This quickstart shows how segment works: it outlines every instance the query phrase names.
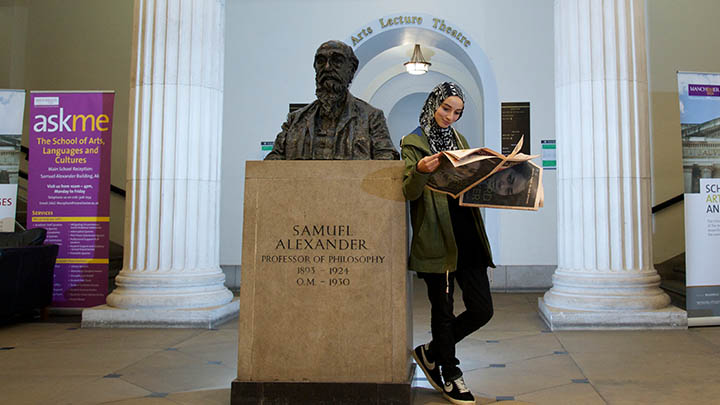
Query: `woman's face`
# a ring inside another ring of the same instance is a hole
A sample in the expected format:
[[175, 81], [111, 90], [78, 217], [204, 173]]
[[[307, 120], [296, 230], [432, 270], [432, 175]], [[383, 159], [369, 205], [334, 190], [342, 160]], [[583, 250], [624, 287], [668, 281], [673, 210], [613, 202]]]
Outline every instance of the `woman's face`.
[[516, 194], [524, 190], [527, 186], [529, 179], [519, 174], [514, 170], [510, 169], [505, 169], [500, 172], [495, 174], [488, 179], [488, 186], [493, 193], [504, 196]]
[[453, 124], [456, 120], [457, 121], [462, 113], [464, 106], [463, 100], [456, 96], [450, 96], [442, 102], [442, 103], [437, 109], [434, 114], [434, 118], [437, 124], [442, 128], [446, 128]]

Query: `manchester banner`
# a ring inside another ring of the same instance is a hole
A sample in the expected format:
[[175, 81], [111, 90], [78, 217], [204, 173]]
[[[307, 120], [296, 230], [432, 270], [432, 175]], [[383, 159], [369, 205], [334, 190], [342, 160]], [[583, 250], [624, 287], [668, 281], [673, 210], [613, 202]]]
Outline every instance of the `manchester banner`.
[[55, 243], [60, 246], [54, 276], [53, 306], [82, 308], [105, 304], [108, 287], [109, 240], [109, 211], [111, 140], [114, 92], [30, 92], [30, 103], [28, 206], [28, 228], [41, 227], [47, 230], [46, 243]]
[[689, 326], [715, 325], [720, 323], [720, 248], [720, 166], [720, 73], [678, 72], [679, 102], [681, 117], [681, 132], [683, 156], [684, 187], [686, 262], [686, 301]]
[[15, 228], [15, 222], [17, 206], [17, 195], [19, 166], [21, 152], [20, 150], [25, 99], [25, 90], [0, 90], [0, 232], [13, 232]]

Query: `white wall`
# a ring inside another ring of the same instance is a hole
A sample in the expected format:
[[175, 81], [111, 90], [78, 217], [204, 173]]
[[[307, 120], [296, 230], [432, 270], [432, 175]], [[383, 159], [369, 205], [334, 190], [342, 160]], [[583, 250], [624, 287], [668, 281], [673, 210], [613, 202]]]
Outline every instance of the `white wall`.
[[[677, 1], [673, 0], [649, 0], [647, 4], [648, 36], [648, 60], [651, 113], [653, 200], [653, 206], [683, 193], [682, 147], [680, 133], [680, 116], [678, 94], [677, 71], [720, 72], [720, 25], [717, 21], [720, 10], [720, 1], [710, 0]], [[679, 203], [654, 215], [654, 248], [653, 252], [655, 264], [667, 260], [685, 251], [684, 238], [684, 217], [683, 204]]]
[[[242, 235], [242, 204], [245, 161], [259, 158], [259, 141], [274, 139], [286, 117], [289, 103], [308, 102], [314, 99], [313, 57], [318, 45], [327, 40], [347, 38], [369, 22], [391, 15], [429, 14], [450, 22], [469, 36], [487, 55], [494, 71], [500, 101], [530, 101], [532, 153], [540, 153], [540, 139], [554, 139], [554, 99], [553, 0], [455, 1], [450, 8], [447, 3], [432, 1], [340, 1], [318, 0], [297, 1], [281, 0], [228, 0], [226, 14], [225, 118], [224, 123], [221, 213], [221, 265], [239, 264]], [[556, 220], [554, 172], [545, 172], [546, 207], [538, 212], [486, 210], [496, 263], [503, 265], [552, 265], [556, 263], [555, 224]], [[485, 134], [485, 144], [500, 145], [499, 134]], [[412, 129], [417, 122], [415, 117], [406, 127]]]
[[28, 20], [28, 15], [27, 0], [0, 0], [0, 88], [21, 89], [24, 82], [24, 59]]
[[[13, 40], [12, 30], [8, 29], [0, 30], [0, 53], [3, 57], [0, 60], [0, 88], [10, 88], [10, 70], [12, 58]], [[12, 27], [12, 23], [14, 16], [14, 6], [11, 4], [4, 4], [4, 2], [0, 2], [0, 27]]]

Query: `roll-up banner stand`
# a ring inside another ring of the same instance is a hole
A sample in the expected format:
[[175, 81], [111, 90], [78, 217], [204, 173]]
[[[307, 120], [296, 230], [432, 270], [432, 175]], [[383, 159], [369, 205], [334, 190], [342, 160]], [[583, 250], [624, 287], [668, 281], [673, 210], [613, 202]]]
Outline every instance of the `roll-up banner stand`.
[[686, 261], [686, 301], [689, 326], [720, 325], [720, 73], [678, 72], [679, 102], [681, 117], [681, 130], [683, 155]]
[[15, 228], [15, 222], [17, 207], [18, 176], [19, 172], [21, 138], [22, 134], [25, 94], [25, 90], [10, 90], [0, 89], [0, 232], [13, 232]]
[[60, 245], [54, 276], [53, 307], [85, 308], [104, 304], [108, 288], [109, 242], [109, 212], [111, 140], [114, 96], [114, 92], [96, 91], [80, 92], [49, 92], [31, 91], [30, 97], [29, 163], [27, 228], [41, 227], [47, 230], [46, 242]]

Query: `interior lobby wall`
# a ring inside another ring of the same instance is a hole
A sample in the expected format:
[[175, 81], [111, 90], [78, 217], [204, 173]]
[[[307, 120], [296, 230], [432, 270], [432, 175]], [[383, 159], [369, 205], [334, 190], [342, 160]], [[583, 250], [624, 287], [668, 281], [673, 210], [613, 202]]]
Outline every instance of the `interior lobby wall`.
[[[533, 143], [554, 138], [553, 17], [552, 0], [457, 1], [450, 7], [434, 1], [357, 1], [226, 0], [225, 118], [223, 124], [221, 264], [240, 264], [244, 161], [258, 159], [260, 140], [273, 140], [286, 116], [289, 103], [308, 102], [314, 98], [314, 74], [311, 61], [318, 44], [330, 38], [344, 39], [368, 22], [394, 13], [421, 12], [444, 18], [465, 29], [488, 56], [494, 68], [501, 101], [531, 101]], [[0, 0], [0, 86], [30, 90], [105, 89], [116, 90], [113, 142], [112, 184], [125, 188], [128, 102], [133, 0]], [[676, 71], [720, 71], [720, 56], [717, 52], [720, 33], [713, 17], [720, 14], [720, 2], [709, 0], [680, 1], [654, 0], [647, 2], [649, 84], [650, 88], [653, 173], [653, 204], [658, 204], [682, 192], [682, 165]], [[506, 264], [554, 264], [556, 253], [554, 227], [554, 181], [552, 172], [546, 171], [546, 206], [541, 213], [501, 213], [493, 226], [500, 230], [529, 223], [534, 232], [521, 235], [506, 230], [495, 236], [495, 251]], [[654, 255], [656, 263], [684, 251], [682, 203], [654, 215]], [[123, 243], [124, 201], [114, 196], [111, 200], [111, 240]], [[538, 233], [547, 244], [536, 244]], [[513, 248], [523, 246], [521, 255]], [[23, 143], [27, 145], [27, 131]]]
[[[720, 72], [720, 27], [717, 23], [717, 17], [720, 13], [720, 2], [713, 0], [694, 0], [690, 2], [681, 2], [670, 0], [649, 0], [647, 4], [648, 38], [648, 59], [652, 147], [653, 206], [683, 193], [682, 147], [680, 133], [680, 115], [678, 94], [677, 71]], [[684, 210], [682, 202], [654, 214], [654, 263], [660, 263], [685, 251], [684, 239]]]
[[10, 79], [10, 68], [12, 63], [13, 33], [11, 28], [14, 15], [14, 6], [6, 1], [0, 1], [0, 27], [4, 27], [0, 29], [0, 55], [4, 56], [0, 58], [0, 88], [11, 88]]
[[[533, 153], [539, 153], [541, 139], [554, 139], [554, 93], [553, 8], [551, 0], [472, 1], [464, 0], [454, 2], [452, 6], [436, 1], [341, 1], [311, 0], [301, 2], [282, 0], [227, 1], [226, 18], [225, 112], [223, 146], [221, 211], [223, 216], [221, 227], [221, 264], [240, 264], [240, 254], [244, 168], [245, 161], [260, 158], [259, 141], [273, 141], [286, 117], [289, 103], [306, 103], [314, 100], [314, 83], [313, 58], [318, 45], [327, 40], [347, 38], [368, 23], [382, 17], [424, 13], [444, 19], [462, 29], [488, 57], [495, 73], [499, 99], [503, 101], [530, 101], [532, 113], [531, 133]], [[547, 171], [545, 179], [546, 206], [540, 212], [524, 212], [486, 209], [487, 222], [496, 262], [503, 265], [552, 265], [556, 263], [555, 225], [556, 219], [554, 172]], [[413, 128], [418, 124], [414, 120], [406, 125]], [[529, 231], [513, 231], [521, 226]]]

